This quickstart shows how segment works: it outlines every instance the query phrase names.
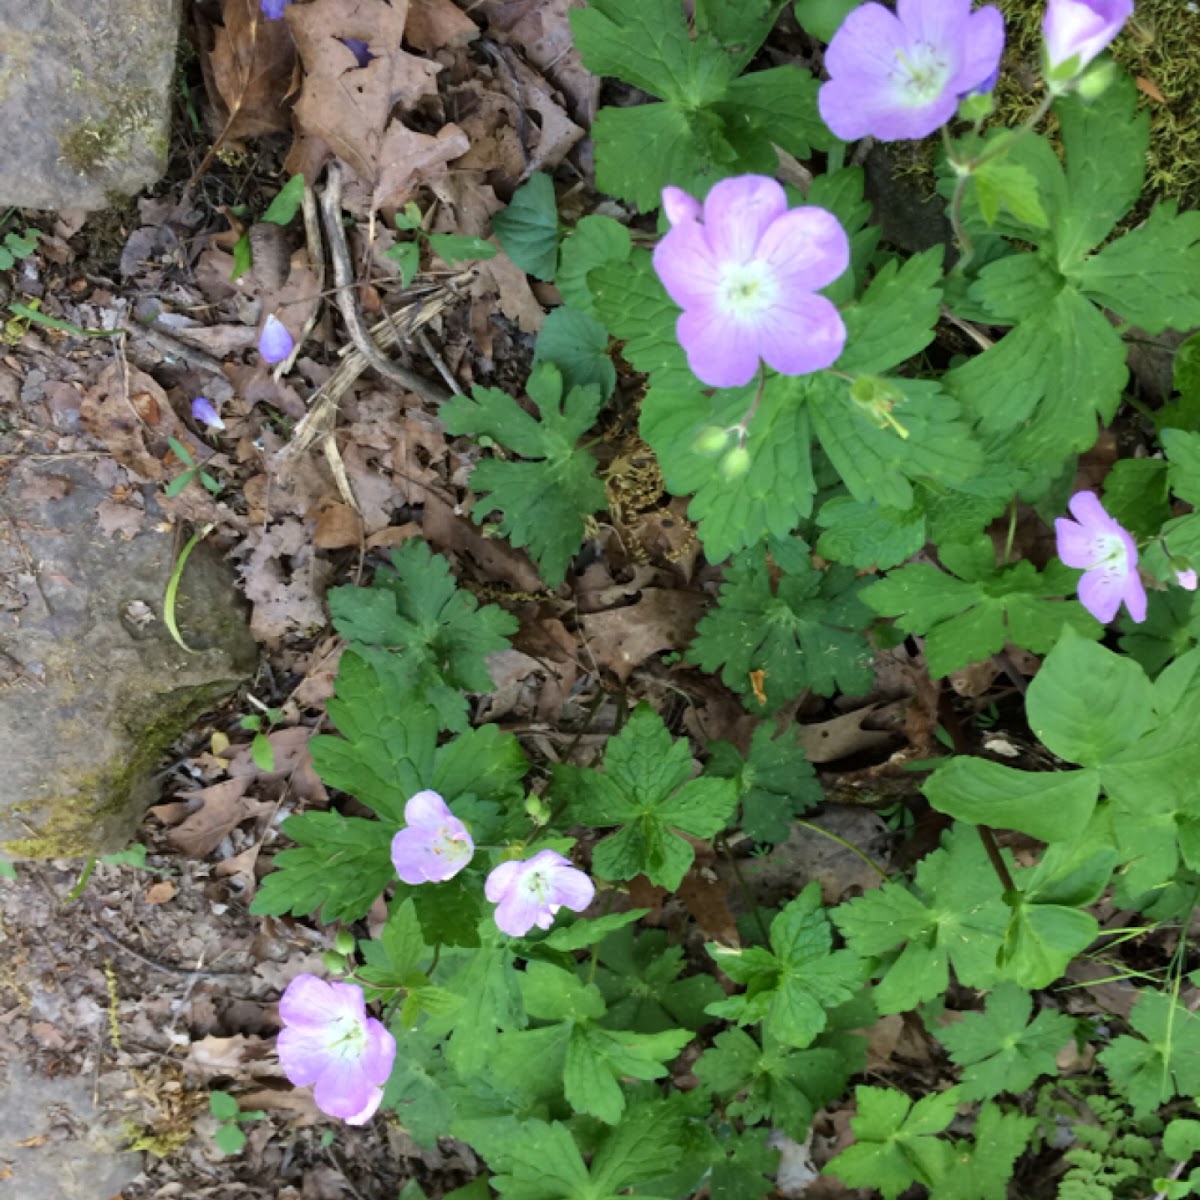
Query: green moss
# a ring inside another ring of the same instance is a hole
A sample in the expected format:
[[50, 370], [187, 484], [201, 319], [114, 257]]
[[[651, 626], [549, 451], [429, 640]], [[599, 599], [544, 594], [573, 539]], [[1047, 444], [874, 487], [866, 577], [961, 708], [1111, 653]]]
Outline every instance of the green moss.
[[140, 145], [147, 146], [158, 159], [165, 159], [168, 145], [160, 98], [152, 89], [138, 86], [126, 86], [113, 95], [90, 97], [96, 108], [110, 114], [102, 120], [90, 119], [67, 129], [58, 138], [63, 161], [75, 172], [90, 175], [131, 157]]
[[[1135, 14], [1111, 47], [1114, 58], [1138, 81], [1142, 92], [1141, 104], [1151, 117], [1151, 135], [1144, 195], [1147, 202], [1176, 198], [1184, 208], [1200, 208], [1200, 53], [1200, 6], [1193, 8], [1182, 0], [1138, 0]], [[997, 96], [997, 122], [1013, 126], [1028, 116], [1040, 99], [1041, 23], [1045, 0], [996, 0], [1005, 15], [1007, 35], [1006, 51]], [[1167, 103], [1163, 104], [1152, 96], [1155, 88]]]
[[[0, 854], [18, 858], [65, 858], [89, 856], [105, 845], [115, 849], [128, 840], [153, 796], [151, 772], [174, 741], [237, 685], [231, 679], [180, 690], [129, 705], [127, 723], [131, 729], [144, 727], [135, 752], [124, 764], [76, 774], [69, 788], [52, 797], [43, 796], [8, 809], [9, 817], [29, 824], [29, 837], [0, 843]], [[28, 818], [49, 811], [54, 815], [35, 828]]]

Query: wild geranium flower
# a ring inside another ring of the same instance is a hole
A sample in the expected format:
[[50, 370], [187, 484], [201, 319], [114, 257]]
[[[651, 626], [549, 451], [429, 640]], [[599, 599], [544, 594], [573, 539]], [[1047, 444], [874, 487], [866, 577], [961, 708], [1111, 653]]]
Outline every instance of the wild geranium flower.
[[273, 364], [286, 360], [294, 349], [294, 340], [285, 326], [274, 314], [269, 314], [264, 324], [258, 340], [259, 352], [267, 363]]
[[1044, 16], [1042, 27], [1048, 64], [1051, 72], [1070, 63], [1073, 67], [1072, 74], [1077, 74], [1111, 43], [1133, 12], [1133, 0], [1049, 0]]
[[535, 926], [549, 930], [559, 909], [565, 907], [577, 912], [585, 910], [594, 898], [595, 886], [586, 873], [572, 866], [568, 858], [547, 848], [525, 861], [506, 861], [489, 873], [485, 886], [485, 896], [496, 905], [495, 920], [502, 932], [515, 937], [522, 936]]
[[815, 292], [840, 277], [849, 265], [849, 244], [845, 232], [832, 213], [817, 207], [788, 208], [784, 188], [772, 178], [748, 174], [721, 181], [711, 189], [703, 205], [675, 186], [663, 190], [663, 206], [671, 227], [654, 251], [653, 264], [670, 297], [683, 308], [675, 330], [694, 374], [711, 387], [736, 387], [750, 382], [762, 361], [783, 375], [803, 375], [831, 366], [841, 353], [847, 332], [835, 305]]
[[203, 424], [211, 430], [220, 431], [226, 428], [225, 424], [221, 418], [218, 411], [211, 401], [204, 397], [197, 397], [192, 401], [191, 408], [193, 418], [199, 423]]
[[292, 0], [260, 0], [260, 8], [264, 15], [273, 20], [282, 18], [285, 9]]
[[286, 1076], [295, 1086], [313, 1086], [317, 1108], [352, 1125], [363, 1125], [378, 1109], [396, 1054], [396, 1041], [379, 1020], [367, 1016], [363, 992], [356, 984], [328, 982], [309, 974], [300, 974], [289, 983], [279, 1003], [279, 1013], [284, 1026], [276, 1040], [279, 1058]]
[[820, 116], [838, 137], [849, 142], [868, 136], [887, 141], [924, 138], [953, 117], [961, 97], [994, 83], [1004, 45], [1003, 15], [991, 5], [972, 12], [970, 0], [898, 0], [896, 13], [878, 3], [865, 3], [849, 13], [826, 50], [825, 65], [831, 79], [821, 86], [818, 97]]
[[1085, 573], [1078, 583], [1079, 599], [1092, 615], [1105, 624], [1113, 620], [1123, 601], [1134, 622], [1142, 622], [1146, 618], [1147, 597], [1137, 571], [1138, 553], [1133, 539], [1126, 529], [1107, 513], [1093, 491], [1080, 491], [1069, 500], [1069, 510], [1075, 519], [1060, 518], [1055, 521], [1058, 555], [1067, 566], [1083, 569]]
[[451, 811], [437, 791], [425, 790], [417, 793], [407, 801], [405, 808], [406, 827], [396, 834], [391, 844], [391, 855], [398, 877], [407, 884], [448, 881], [469, 863], [474, 853], [473, 841], [465, 826]]

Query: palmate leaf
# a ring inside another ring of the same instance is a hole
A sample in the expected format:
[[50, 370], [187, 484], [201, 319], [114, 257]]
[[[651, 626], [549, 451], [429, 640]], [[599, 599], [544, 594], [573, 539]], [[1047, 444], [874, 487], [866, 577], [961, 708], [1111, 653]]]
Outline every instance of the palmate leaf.
[[1077, 601], [1061, 599], [1075, 589], [1076, 575], [1055, 560], [1040, 576], [1028, 561], [997, 567], [992, 540], [983, 534], [970, 544], [942, 545], [939, 555], [952, 576], [927, 563], [911, 564], [864, 589], [862, 599], [881, 615], [892, 617], [903, 632], [925, 635], [925, 653], [931, 675], [936, 679], [999, 652], [1008, 641], [1040, 655], [1049, 651], [1056, 643], [1065, 624], [1088, 637], [1097, 638], [1104, 630]]
[[[947, 833], [942, 848], [920, 860], [913, 888], [893, 880], [833, 910], [833, 919], [851, 949], [863, 957], [890, 957], [874, 996], [881, 1013], [901, 1012], [947, 991], [951, 964], [960, 983], [969, 987], [989, 987], [997, 980], [996, 956], [1002, 945], [1010, 913], [976, 832], [964, 826]], [[891, 952], [903, 945], [900, 956], [891, 959]]]
[[[1009, 1182], [1013, 1174], [1015, 1163], [1027, 1146], [1036, 1124], [1035, 1119], [1016, 1112], [1005, 1112], [989, 1101], [983, 1105], [976, 1123], [972, 1142], [957, 1141], [953, 1143], [952, 1166], [930, 1191], [930, 1200], [1007, 1200]], [[1060, 1189], [1059, 1195], [1066, 1200], [1066, 1193]]]
[[723, 972], [736, 982], [746, 986], [746, 992], [708, 1006], [708, 1012], [747, 1025], [762, 1021], [765, 1035], [793, 1048], [807, 1048], [828, 1025], [828, 1010], [851, 999], [863, 981], [865, 962], [848, 950], [832, 950], [832, 932], [822, 904], [819, 884], [812, 882], [773, 919], [770, 929], [770, 949], [754, 946], [737, 951], [711, 942], [705, 947]]
[[471, 594], [457, 586], [446, 560], [419, 539], [413, 539], [391, 554], [392, 566], [379, 569], [370, 588], [343, 587], [330, 590], [329, 603], [334, 625], [359, 656], [376, 664], [379, 679], [391, 690], [393, 700], [404, 687], [422, 704], [433, 706], [446, 728], [461, 729], [466, 726], [467, 703], [462, 691], [489, 691], [493, 685], [485, 661], [488, 656], [508, 647], [507, 636], [517, 629], [516, 619], [495, 605], [480, 606]]
[[1130, 1025], [1138, 1036], [1120, 1035], [1098, 1056], [1113, 1086], [1127, 1098], [1136, 1116], [1147, 1115], [1177, 1095], [1194, 1096], [1200, 1089], [1200, 1017], [1180, 1004], [1173, 995], [1146, 991], [1141, 994], [1130, 1016]]
[[822, 1172], [835, 1176], [850, 1187], [867, 1187], [878, 1190], [885, 1200], [894, 1200], [914, 1182], [932, 1186], [947, 1174], [950, 1162], [951, 1145], [935, 1136], [950, 1126], [960, 1097], [955, 1087], [913, 1102], [904, 1093], [888, 1089], [860, 1086], [855, 1089], [857, 1116], [850, 1121], [856, 1142], [827, 1164]]
[[553, 766], [552, 796], [566, 800], [573, 819], [595, 828], [621, 827], [596, 845], [593, 862], [598, 873], [608, 879], [629, 879], [641, 873], [660, 886], [675, 890], [694, 860], [694, 850], [682, 834], [704, 839], [716, 835], [730, 819], [737, 804], [737, 788], [731, 779], [692, 778], [691, 753], [686, 739], [674, 740], [660, 717], [645, 703], [639, 705], [622, 731], [606, 745], [604, 773], [561, 764]]
[[[725, 684], [742, 694], [748, 707], [772, 712], [807, 688], [824, 697], [839, 691], [853, 695], [867, 691], [871, 681], [869, 644], [860, 632], [870, 623], [869, 613], [859, 598], [860, 585], [851, 569], [837, 566], [819, 572], [805, 555], [791, 555], [791, 570], [781, 573], [774, 587], [763, 547], [738, 554], [727, 570], [717, 606], [698, 624], [697, 635], [687, 654], [687, 660], [710, 672], [720, 671]], [[759, 704], [753, 693], [758, 671], [767, 704]]]
[[571, 557], [578, 551], [585, 534], [585, 518], [605, 507], [606, 496], [591, 456], [577, 444], [594, 422], [603, 402], [597, 387], [577, 387], [565, 392], [561, 371], [551, 362], [542, 362], [535, 368], [526, 386], [540, 416], [532, 417], [510, 396], [495, 388], [476, 388], [471, 397], [457, 395], [441, 411], [447, 429], [454, 434], [487, 435], [528, 461], [519, 462], [491, 459], [479, 462], [471, 474], [471, 487], [483, 497], [475, 510], [475, 520], [482, 520], [492, 510], [500, 512], [499, 530], [517, 546], [528, 546], [550, 586], [561, 584]]
[[964, 1099], [980, 1101], [1006, 1092], [1021, 1093], [1030, 1088], [1040, 1075], [1057, 1073], [1056, 1054], [1072, 1039], [1076, 1022], [1065, 1014], [1049, 1009], [1042, 1011], [1030, 1022], [1034, 1002], [1028, 991], [1010, 983], [1003, 983], [986, 998], [984, 1013], [966, 1012], [959, 1022], [931, 1030], [956, 1064], [963, 1069], [960, 1090]]

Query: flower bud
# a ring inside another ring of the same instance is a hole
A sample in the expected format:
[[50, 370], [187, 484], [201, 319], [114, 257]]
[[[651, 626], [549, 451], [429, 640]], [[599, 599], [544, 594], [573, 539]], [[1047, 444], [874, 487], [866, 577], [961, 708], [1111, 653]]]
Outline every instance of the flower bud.
[[729, 443], [729, 430], [710, 425], [703, 428], [697, 436], [694, 443], [694, 448], [696, 452], [707, 457], [712, 457], [722, 452]]
[[751, 464], [751, 454], [744, 445], [739, 445], [732, 448], [725, 454], [720, 463], [719, 468], [720, 473], [725, 480], [732, 482], [743, 476], [749, 471]]
[[1093, 64], [1075, 84], [1075, 89], [1084, 100], [1090, 101], [1096, 99], [1106, 91], [1116, 76], [1116, 67], [1112, 60], [1107, 58]]
[[325, 967], [331, 974], [340, 975], [346, 974], [348, 969], [346, 960], [344, 956], [332, 950], [323, 951], [322, 960]]
[[357, 945], [357, 941], [354, 935], [347, 930], [340, 930], [336, 936], [334, 943], [334, 948], [335, 952], [341, 955], [351, 955], [355, 950]]

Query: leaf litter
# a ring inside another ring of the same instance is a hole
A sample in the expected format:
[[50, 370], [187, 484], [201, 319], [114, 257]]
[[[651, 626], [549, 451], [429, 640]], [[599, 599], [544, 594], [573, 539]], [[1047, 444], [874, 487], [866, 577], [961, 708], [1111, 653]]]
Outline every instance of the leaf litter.
[[[548, 589], [528, 556], [471, 520], [468, 481], [479, 448], [447, 434], [433, 402], [383, 379], [370, 362], [379, 353], [438, 387], [493, 386], [522, 397], [535, 334], [560, 298], [500, 252], [463, 270], [427, 253], [411, 286], [400, 287], [393, 259], [395, 210], [415, 200], [426, 231], [492, 240], [492, 218], [533, 173], [559, 171], [565, 213], [595, 211], [586, 136], [601, 90], [571, 45], [567, 0], [309, 0], [268, 22], [254, 0], [213, 0], [195, 5], [191, 38], [199, 54], [185, 96], [199, 118], [177, 122], [172, 172], [158, 193], [106, 217], [107, 261], [90, 261], [98, 220], [64, 214], [47, 229], [20, 282], [22, 300], [80, 328], [125, 331], [105, 341], [10, 321], [0, 362], [0, 462], [26, 454], [85, 456], [110, 493], [96, 517], [101, 538], [133, 537], [146, 521], [206, 525], [237, 565], [266, 662], [252, 689], [282, 715], [266, 733], [271, 769], [255, 760], [241, 710], [226, 709], [178, 746], [144, 835], [164, 880], [151, 883], [134, 867], [101, 866], [75, 909], [60, 903], [74, 880], [58, 865], [39, 867], [0, 895], [15, 949], [54, 1004], [0, 975], [0, 1019], [12, 1036], [36, 1043], [41, 1067], [60, 1071], [73, 1057], [147, 1139], [172, 1148], [126, 1196], [223, 1195], [213, 1178], [252, 1198], [344, 1195], [340, 1180], [378, 1192], [417, 1177], [438, 1196], [478, 1169], [466, 1148], [394, 1147], [381, 1129], [352, 1131], [342, 1160], [332, 1164], [317, 1139], [321, 1122], [306, 1095], [283, 1087], [273, 1050], [274, 1000], [293, 975], [321, 967], [332, 933], [284, 919], [252, 920], [245, 909], [281, 840], [277, 827], [289, 813], [338, 804], [313, 772], [307, 744], [321, 726], [343, 644], [329, 630], [327, 590], [366, 579], [391, 548], [420, 537], [452, 561], [460, 584], [519, 618], [513, 646], [488, 661], [494, 690], [475, 699], [474, 717], [513, 731], [540, 762], [583, 762], [600, 752], [626, 704], [645, 698], [699, 748], [724, 739], [746, 754], [757, 722], [722, 685], [679, 661], [721, 578], [700, 556], [684, 503], [668, 496], [636, 434], [637, 387], [622, 381], [616, 425], [598, 431], [608, 501], [564, 585]], [[839, 708], [805, 694], [782, 712], [836, 799], [813, 822], [886, 863], [894, 840], [872, 805], [911, 788], [901, 760], [929, 753], [938, 700], [898, 659], [878, 664], [876, 690]], [[669, 904], [641, 879], [630, 890], [674, 938], [705, 937], [735, 947], [744, 900], [725, 861], [701, 856]], [[863, 861], [813, 830], [798, 830], [750, 871], [751, 887], [765, 903], [814, 878], [830, 900], [878, 881]], [[204, 1137], [203, 1092], [219, 1085], [269, 1114], [235, 1170]], [[342, 201], [354, 285], [336, 297], [318, 210], [327, 165], [346, 172]], [[872, 1068], [884, 1074], [927, 1070], [928, 1049], [889, 1021], [871, 1031]], [[295, 359], [276, 372], [256, 352], [257, 331], [274, 313], [297, 341]], [[64, 956], [83, 964], [60, 1043], [37, 1038], [64, 992], [55, 975]], [[290, 222], [261, 221], [288, 175], [303, 174], [309, 195]], [[173, 497], [164, 490], [185, 469], [172, 440], [219, 481], [218, 495], [193, 478]], [[218, 404], [227, 429], [219, 439], [194, 424], [189, 405], [200, 394]], [[341, 316], [348, 301], [380, 343], [364, 349]], [[980, 709], [995, 689], [991, 678], [960, 685]], [[256, 250], [252, 269], [238, 274], [241, 240]], [[365, 64], [346, 40], [366, 42]], [[103, 1041], [114, 1019], [120, 1044]]]

